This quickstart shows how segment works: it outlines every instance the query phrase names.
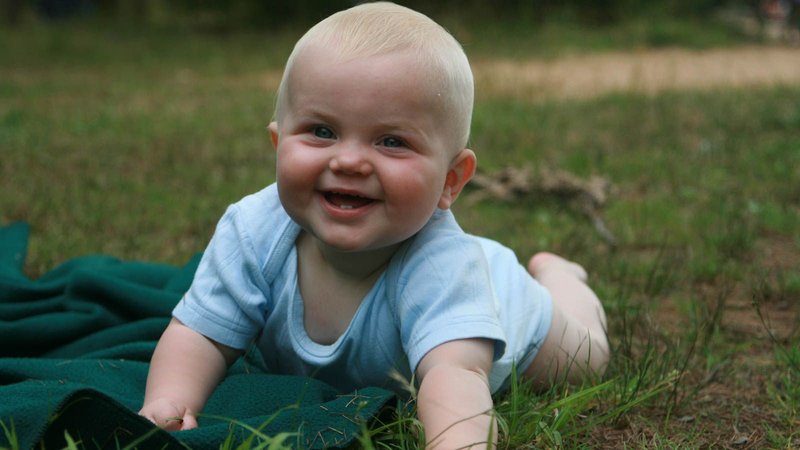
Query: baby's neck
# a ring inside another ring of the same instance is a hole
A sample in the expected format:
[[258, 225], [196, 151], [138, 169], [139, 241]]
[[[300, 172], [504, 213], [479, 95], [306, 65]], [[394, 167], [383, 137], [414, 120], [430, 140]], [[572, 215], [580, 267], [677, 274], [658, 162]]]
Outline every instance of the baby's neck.
[[373, 250], [358, 252], [346, 252], [330, 247], [304, 231], [299, 237], [297, 243], [301, 256], [315, 260], [306, 262], [325, 266], [331, 271], [344, 279], [348, 279], [355, 282], [360, 281], [372, 280], [382, 272], [396, 251], [400, 244]]

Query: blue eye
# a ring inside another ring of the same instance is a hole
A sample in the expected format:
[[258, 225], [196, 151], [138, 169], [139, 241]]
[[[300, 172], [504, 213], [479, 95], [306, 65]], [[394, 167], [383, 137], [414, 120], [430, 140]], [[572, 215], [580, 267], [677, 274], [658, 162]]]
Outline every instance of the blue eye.
[[404, 142], [401, 140], [395, 137], [387, 137], [383, 139], [382, 144], [383, 146], [392, 148], [396, 148], [404, 146]]
[[314, 136], [323, 139], [331, 139], [335, 137], [334, 133], [330, 128], [322, 126], [317, 126], [312, 129]]

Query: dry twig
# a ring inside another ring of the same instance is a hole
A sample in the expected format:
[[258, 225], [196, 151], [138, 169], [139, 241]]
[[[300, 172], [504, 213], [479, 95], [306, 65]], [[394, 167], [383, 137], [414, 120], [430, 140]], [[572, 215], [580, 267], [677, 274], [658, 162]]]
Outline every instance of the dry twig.
[[600, 211], [607, 201], [611, 184], [607, 178], [594, 175], [588, 179], [582, 179], [570, 173], [558, 170], [541, 170], [536, 173], [529, 167], [507, 167], [488, 175], [477, 172], [469, 185], [478, 189], [466, 199], [471, 204], [488, 199], [494, 199], [511, 202], [526, 198], [534, 198], [548, 196], [567, 201], [590, 220], [596, 230], [605, 241], [614, 248], [617, 243], [616, 238], [607, 227]]

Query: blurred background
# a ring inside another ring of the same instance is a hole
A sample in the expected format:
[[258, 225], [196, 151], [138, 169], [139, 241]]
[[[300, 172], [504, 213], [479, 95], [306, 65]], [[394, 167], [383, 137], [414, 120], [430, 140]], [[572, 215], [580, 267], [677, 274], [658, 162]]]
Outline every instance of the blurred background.
[[[232, 30], [250, 27], [300, 26], [306, 27], [334, 12], [352, 6], [359, 2], [339, 0], [260, 1], [254, 0], [210, 0], [188, 1], [146, 0], [137, 1], [115, 0], [3, 0], [3, 18], [6, 24], [19, 24], [32, 16], [49, 19], [91, 15], [103, 18], [123, 19], [145, 24], [225, 30]], [[432, 16], [457, 16], [460, 20], [522, 22], [532, 25], [555, 20], [570, 20], [589, 26], [601, 26], [641, 17], [659, 18], [678, 17], [702, 20], [721, 15], [740, 16], [738, 20], [762, 22], [772, 21], [790, 23], [797, 20], [797, 2], [792, 0], [655, 0], [646, 2], [631, 0], [569, 0], [561, 1], [547, 0], [533, 1], [505, 0], [492, 2], [471, 0], [442, 0], [435, 2], [412, 0], [401, 3]]]

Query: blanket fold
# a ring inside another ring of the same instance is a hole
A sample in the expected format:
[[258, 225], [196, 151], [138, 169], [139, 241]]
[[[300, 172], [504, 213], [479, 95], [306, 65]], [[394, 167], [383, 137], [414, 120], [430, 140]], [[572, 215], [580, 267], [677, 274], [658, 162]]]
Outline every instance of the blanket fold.
[[121, 448], [134, 443], [140, 448], [167, 448], [216, 449], [227, 440], [238, 443], [257, 435], [256, 439], [283, 437], [286, 444], [299, 448], [343, 447], [352, 444], [366, 422], [375, 417], [395, 395], [381, 388], [369, 388], [344, 395], [315, 379], [268, 374], [258, 351], [252, 351], [231, 366], [228, 375], [208, 401], [198, 429], [167, 434], [136, 414], [142, 403], [150, 357], [177, 301], [189, 286], [199, 261], [199, 254], [182, 267], [151, 263], [122, 261], [108, 256], [89, 256], [72, 259], [32, 281], [23, 272], [29, 232], [28, 224], [16, 223], [0, 228], [0, 448], [65, 448], [69, 438], [87, 448]]

